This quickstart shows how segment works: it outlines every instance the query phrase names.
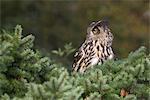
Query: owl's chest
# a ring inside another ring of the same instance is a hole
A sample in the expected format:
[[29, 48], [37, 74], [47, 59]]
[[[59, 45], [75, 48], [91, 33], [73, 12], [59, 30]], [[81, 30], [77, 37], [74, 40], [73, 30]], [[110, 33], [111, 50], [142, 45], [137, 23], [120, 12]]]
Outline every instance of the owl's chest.
[[97, 57], [93, 57], [91, 60], [91, 65], [95, 65], [99, 63], [99, 58]]
[[90, 63], [90, 65], [102, 64], [103, 62], [109, 59], [113, 59], [113, 55], [114, 55], [112, 51], [111, 47], [108, 47], [104, 45], [98, 41], [95, 41], [93, 42], [89, 45], [86, 46], [85, 53], [85, 58], [86, 58], [88, 63]]
[[91, 58], [90, 62], [92, 66], [94, 65], [98, 65], [96, 64], [100, 65], [104, 63], [105, 61], [113, 59], [114, 55], [113, 53], [109, 54], [105, 54], [105, 53], [100, 51], [96, 51], [94, 55], [89, 58]]

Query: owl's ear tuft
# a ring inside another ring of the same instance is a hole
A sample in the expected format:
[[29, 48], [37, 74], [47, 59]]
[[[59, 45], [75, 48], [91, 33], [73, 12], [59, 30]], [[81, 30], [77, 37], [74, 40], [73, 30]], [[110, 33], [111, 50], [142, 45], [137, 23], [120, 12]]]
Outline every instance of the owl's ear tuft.
[[91, 31], [94, 27], [97, 22], [96, 21], [92, 21], [88, 27], [87, 29], [87, 33], [90, 34]]
[[108, 27], [108, 21], [106, 20], [102, 20], [97, 22], [97, 26], [102, 27]]
[[96, 23], [96, 21], [92, 21], [89, 26], [89, 27], [93, 27]]
[[106, 20], [101, 20], [99, 21], [95, 21], [91, 22], [87, 29], [87, 34], [91, 34], [92, 30], [93, 30], [98, 27], [103, 27], [103, 29], [106, 29], [108, 26], [108, 21]]

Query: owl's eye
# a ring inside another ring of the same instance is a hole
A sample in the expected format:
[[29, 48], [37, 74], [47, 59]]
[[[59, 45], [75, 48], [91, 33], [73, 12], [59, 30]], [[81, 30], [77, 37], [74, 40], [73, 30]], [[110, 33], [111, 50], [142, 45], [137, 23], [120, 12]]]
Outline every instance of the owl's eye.
[[94, 36], [95, 35], [100, 33], [100, 30], [98, 28], [94, 28], [93, 31]]

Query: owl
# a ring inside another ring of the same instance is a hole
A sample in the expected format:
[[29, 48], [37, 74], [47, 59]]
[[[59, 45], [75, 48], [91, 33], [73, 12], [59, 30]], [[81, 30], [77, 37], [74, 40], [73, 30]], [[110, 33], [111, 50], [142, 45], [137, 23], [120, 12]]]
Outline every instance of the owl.
[[94, 66], [95, 65], [99, 64], [103, 64], [106, 60], [115, 58], [114, 57], [114, 54], [112, 48], [113, 34], [111, 32], [110, 27], [109, 29], [107, 21], [103, 20], [99, 21], [94, 21], [88, 26], [87, 31], [86, 38], [84, 42], [76, 53], [75, 52], [72, 68], [73, 71], [78, 72], [84, 73], [87, 69]]

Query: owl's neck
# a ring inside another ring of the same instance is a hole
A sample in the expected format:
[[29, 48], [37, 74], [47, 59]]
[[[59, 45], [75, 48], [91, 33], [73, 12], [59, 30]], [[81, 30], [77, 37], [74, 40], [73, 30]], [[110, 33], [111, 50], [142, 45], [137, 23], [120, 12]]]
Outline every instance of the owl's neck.
[[112, 40], [110, 40], [110, 39], [105, 37], [105, 38], [101, 36], [90, 36], [92, 37], [88, 37], [87, 36], [86, 41], [90, 41], [88, 42], [93, 41], [94, 44], [94, 41], [99, 41], [99, 43], [103, 45], [108, 47], [112, 46]]

